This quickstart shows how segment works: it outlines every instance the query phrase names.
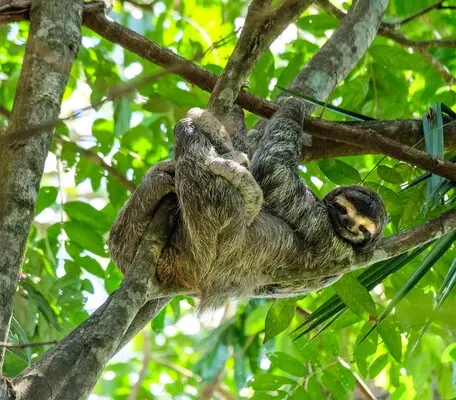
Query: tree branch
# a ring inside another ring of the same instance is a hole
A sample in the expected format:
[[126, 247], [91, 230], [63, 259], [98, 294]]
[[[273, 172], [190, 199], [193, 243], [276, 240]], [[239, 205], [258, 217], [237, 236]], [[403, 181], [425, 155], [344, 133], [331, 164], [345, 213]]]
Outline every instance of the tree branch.
[[[140, 35], [119, 24], [108, 20], [98, 6], [89, 3], [85, 5], [84, 16], [86, 25], [103, 37], [148, 60], [174, 72], [191, 83], [209, 92], [213, 89], [217, 80], [217, 76], [168, 50], [146, 39]], [[367, 129], [373, 129], [376, 133], [409, 146], [414, 146], [422, 140], [423, 136], [420, 120], [401, 120], [399, 121], [384, 121], [353, 123], [354, 128], [361, 134]], [[338, 156], [358, 155], [371, 154], [377, 152], [361, 141], [360, 146], [350, 145], [321, 138], [313, 138], [311, 146], [306, 146], [303, 156], [303, 162]], [[276, 104], [241, 91], [237, 101], [244, 109], [266, 118], [270, 118], [278, 108]], [[447, 150], [456, 150], [456, 125], [445, 126], [445, 145]], [[356, 39], [356, 34], [348, 27], [345, 37], [352, 40]], [[321, 99], [325, 100], [329, 94], [327, 90]], [[331, 5], [335, 9], [343, 16], [342, 12]], [[328, 85], [331, 90], [335, 83]], [[421, 144], [416, 148], [423, 149], [423, 145]], [[342, 121], [335, 124], [347, 124]], [[0, 8], [0, 23], [2, 20]], [[339, 47], [336, 43], [334, 47]]]
[[[403, 34], [395, 30], [392, 24], [384, 23], [382, 22], [379, 27], [378, 32], [381, 36], [391, 39], [402, 46], [414, 48], [417, 52], [437, 70], [447, 84], [453, 84], [456, 79], [444, 64], [443, 64], [430, 53], [424, 50], [435, 47], [456, 47], [456, 40], [433, 40], [427, 41], [410, 39]], [[317, 4], [329, 14], [332, 15], [338, 19], [343, 19], [346, 14], [341, 10], [336, 7], [328, 0], [317, 0]]]
[[394, 257], [438, 238], [456, 229], [456, 208], [435, 218], [413, 228], [382, 240], [378, 246], [374, 250], [373, 254], [366, 259], [360, 256], [355, 264], [353, 269], [361, 268], [366, 261], [370, 265], [377, 262]]
[[399, 27], [421, 16], [426, 14], [435, 9], [442, 9], [442, 5], [445, 0], [440, 0], [435, 3], [425, 8], [398, 22], [396, 22], [389, 25], [391, 25], [395, 27]]
[[[318, 100], [325, 101], [338, 84], [351, 72], [365, 53], [376, 36], [382, 18], [388, 4], [388, 0], [379, 0], [377, 1], [358, 1], [353, 4], [335, 32], [297, 75], [289, 87], [292, 90], [304, 95]], [[315, 106], [308, 106], [310, 116]]]
[[284, 0], [277, 8], [272, 8], [270, 0], [253, 0], [251, 4], [240, 36], [225, 68], [212, 91], [211, 97], [207, 106], [214, 114], [223, 118], [229, 111], [237, 98], [242, 86], [245, 82], [254, 66], [260, 54], [271, 45], [281, 32], [309, 6], [314, 0]]
[[[83, 1], [63, 0], [36, 0], [30, 12], [30, 30], [8, 131], [13, 131], [42, 123], [47, 120], [57, 118], [60, 111], [60, 104], [69, 74], [71, 65], [79, 49]], [[46, 157], [52, 140], [53, 129], [43, 129], [30, 140], [13, 148], [6, 145], [0, 145], [0, 238], [0, 294], [0, 342], [6, 342], [12, 311], [12, 298], [17, 286], [19, 274], [30, 226], [32, 222], [37, 195]], [[0, 373], [3, 365], [4, 348], [0, 348]]]
[[162, 289], [156, 279], [154, 269], [164, 244], [174, 228], [174, 220], [176, 199], [173, 195], [164, 198], [161, 205], [152, 219], [148, 233], [142, 241], [128, 274], [123, 280], [119, 289], [108, 297], [105, 303], [82, 324], [12, 381], [20, 399], [34, 398], [39, 387], [41, 398], [49, 400], [60, 399], [75, 400], [89, 394], [107, 363], [125, 342], [125, 337], [138, 313], [152, 298], [156, 297], [154, 312], [158, 313], [167, 300], [160, 299], [163, 295]]
[[136, 185], [131, 181], [125, 177], [122, 173], [113, 166], [109, 164], [101, 157], [96, 153], [90, 149], [83, 148], [62, 135], [57, 135], [53, 137], [54, 141], [62, 143], [72, 147], [78, 152], [82, 154], [88, 158], [92, 163], [107, 171], [110, 175], [114, 177], [127, 189], [132, 192], [136, 189]]
[[313, 118], [306, 118], [304, 124], [304, 128], [306, 132], [312, 135], [331, 139], [346, 143], [358, 145], [362, 143], [368, 143], [369, 147], [377, 152], [408, 162], [413, 165], [419, 166], [426, 170], [447, 178], [456, 182], [456, 164], [440, 158], [435, 157], [423, 151], [408, 146], [402, 145], [395, 141], [369, 130], [364, 127], [363, 134], [359, 133], [348, 124], [335, 124], [329, 121], [324, 121]]

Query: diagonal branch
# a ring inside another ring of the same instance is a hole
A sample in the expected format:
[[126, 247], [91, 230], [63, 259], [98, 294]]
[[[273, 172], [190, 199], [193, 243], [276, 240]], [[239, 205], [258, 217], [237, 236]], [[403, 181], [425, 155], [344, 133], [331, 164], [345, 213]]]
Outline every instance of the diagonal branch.
[[392, 258], [436, 239], [456, 229], [456, 208], [411, 229], [390, 237], [383, 239], [380, 243], [369, 256], [360, 256], [351, 269], [352, 270], [364, 267], [375, 263], [381, 261]]
[[424, 8], [408, 17], [398, 22], [390, 24], [395, 27], [396, 27], [404, 25], [415, 19], [420, 17], [421, 16], [426, 14], [435, 9], [441, 9], [445, 8], [441, 5], [443, 4], [445, 0], [440, 0], [435, 3], [429, 6]]
[[[427, 41], [410, 39], [403, 34], [395, 30], [391, 24], [381, 23], [378, 31], [379, 35], [386, 37], [405, 47], [410, 47], [416, 49], [417, 52], [437, 70], [447, 84], [454, 84], [456, 79], [451, 73], [448, 68], [425, 49], [436, 47], [456, 47], [456, 40], [433, 40]], [[337, 18], [342, 20], [346, 15], [343, 11], [336, 7], [328, 0], [317, 0], [317, 4], [329, 14]]]
[[278, 7], [272, 8], [270, 0], [254, 0], [251, 4], [239, 39], [231, 56], [224, 70], [213, 89], [208, 105], [208, 109], [213, 111], [215, 115], [222, 117], [226, 115], [235, 101], [242, 87], [255, 64], [260, 54], [264, 52], [285, 28], [295, 19], [311, 4], [314, 0], [284, 0]]
[[[125, 342], [125, 336], [134, 319], [147, 302], [156, 295], [154, 315], [168, 302], [161, 290], [154, 271], [155, 266], [164, 244], [174, 228], [175, 198], [172, 196], [164, 198], [159, 209], [155, 214], [151, 222], [152, 229], [147, 233], [140, 246], [128, 274], [124, 279], [119, 289], [110, 296], [103, 305], [82, 324], [33, 364], [13, 380], [13, 385], [20, 390], [21, 398], [33, 398], [39, 387], [40, 398], [51, 400], [57, 399], [76, 400], [89, 394], [108, 361], [117, 353]], [[144, 326], [149, 320], [144, 322]]]
[[[317, 136], [331, 139], [350, 144], [360, 145], [363, 143], [368, 143], [370, 148], [378, 152], [410, 163], [421, 167], [426, 170], [447, 178], [456, 182], [456, 164], [440, 158], [435, 157], [423, 151], [408, 146], [402, 145], [397, 142], [367, 129], [363, 129], [363, 133], [361, 134], [355, 130], [348, 124], [344, 125], [340, 124], [334, 124], [327, 120], [323, 125], [322, 121], [315, 118], [306, 118], [304, 124], [304, 128], [307, 133]], [[330, 128], [333, 124], [333, 129]]]

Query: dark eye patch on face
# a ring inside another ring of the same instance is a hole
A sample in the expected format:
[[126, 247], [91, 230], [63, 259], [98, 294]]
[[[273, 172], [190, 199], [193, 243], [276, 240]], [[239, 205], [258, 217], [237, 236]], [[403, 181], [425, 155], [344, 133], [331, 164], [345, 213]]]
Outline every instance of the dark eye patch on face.
[[369, 197], [362, 194], [358, 194], [354, 195], [351, 194], [346, 196], [346, 198], [356, 209], [358, 213], [371, 219], [374, 221], [376, 220], [376, 208], [373, 202]]

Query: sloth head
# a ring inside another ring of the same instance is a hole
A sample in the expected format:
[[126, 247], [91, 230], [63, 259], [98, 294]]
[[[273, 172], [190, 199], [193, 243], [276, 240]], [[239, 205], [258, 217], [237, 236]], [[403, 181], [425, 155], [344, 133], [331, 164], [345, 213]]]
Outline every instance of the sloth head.
[[323, 200], [327, 207], [332, 224], [337, 233], [344, 239], [360, 249], [367, 249], [373, 247], [381, 238], [386, 222], [386, 212], [384, 204], [378, 194], [371, 190], [361, 186], [356, 186], [342, 186], [333, 190], [326, 195]]

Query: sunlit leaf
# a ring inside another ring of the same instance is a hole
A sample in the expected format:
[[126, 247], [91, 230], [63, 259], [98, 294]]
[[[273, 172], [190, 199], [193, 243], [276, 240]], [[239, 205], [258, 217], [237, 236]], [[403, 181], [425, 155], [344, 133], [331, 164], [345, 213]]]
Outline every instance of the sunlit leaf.
[[264, 343], [265, 343], [272, 338], [287, 329], [293, 319], [296, 307], [296, 299], [276, 299], [267, 313], [265, 324], [265, 334]]

